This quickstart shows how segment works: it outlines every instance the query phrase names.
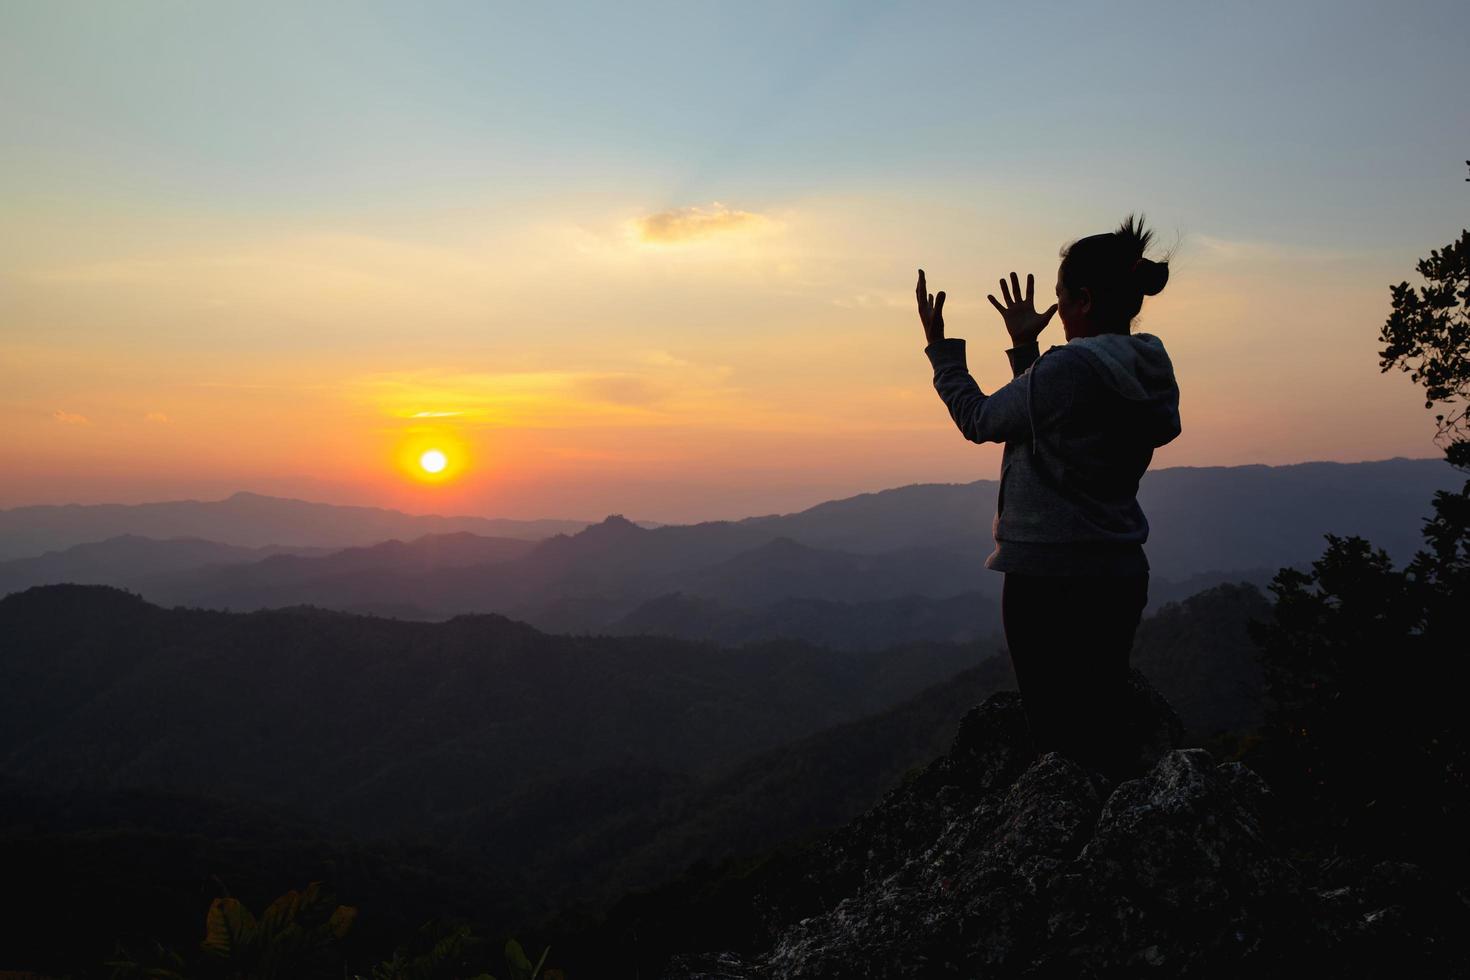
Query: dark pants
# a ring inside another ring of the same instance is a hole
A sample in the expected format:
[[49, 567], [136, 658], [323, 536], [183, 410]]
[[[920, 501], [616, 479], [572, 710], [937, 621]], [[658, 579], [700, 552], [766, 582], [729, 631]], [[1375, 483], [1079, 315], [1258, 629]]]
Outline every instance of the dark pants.
[[1124, 728], [1127, 685], [1134, 634], [1147, 600], [1148, 574], [1120, 576], [1043, 576], [1005, 573], [1002, 596], [1003, 627], [1037, 753], [1054, 750], [1114, 777], [1126, 772], [1128, 751]]

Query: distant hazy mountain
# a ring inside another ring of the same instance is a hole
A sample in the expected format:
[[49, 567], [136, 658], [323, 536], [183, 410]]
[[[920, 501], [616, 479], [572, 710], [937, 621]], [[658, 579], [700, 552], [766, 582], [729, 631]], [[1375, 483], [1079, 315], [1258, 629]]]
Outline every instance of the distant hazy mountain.
[[[388, 562], [339, 570], [337, 558], [275, 559], [249, 566], [207, 569], [155, 581], [140, 591], [157, 603], [248, 611], [303, 603], [341, 610], [384, 610], [393, 603], [410, 617], [444, 619], [460, 613], [495, 612], [556, 632], [605, 632], [652, 598], [679, 591], [735, 607], [752, 609], [787, 599], [857, 601], [923, 597], [942, 600], [967, 591], [995, 594], [1000, 580], [976, 561], [954, 551], [913, 547], [881, 555], [813, 548], [786, 538], [762, 541], [763, 530], [726, 524], [648, 530], [615, 516], [572, 536], [558, 536], [532, 545], [522, 555], [471, 565], [426, 568]], [[291, 575], [273, 574], [271, 567], [291, 570]], [[752, 636], [778, 633], [756, 628]]]
[[[1356, 463], [1314, 462], [1279, 466], [1177, 467], [1149, 471], [1140, 483], [1139, 500], [1151, 526], [1146, 549], [1155, 577], [1177, 579], [1212, 570], [1274, 568], [1311, 560], [1322, 553], [1324, 533], [1363, 535], [1401, 562], [1421, 546], [1420, 525], [1432, 512], [1433, 491], [1459, 489], [1465, 478], [1443, 459], [1394, 459]], [[786, 535], [807, 545], [861, 552], [885, 551], [903, 547], [941, 547], [983, 557], [992, 551], [991, 523], [995, 513], [997, 481], [984, 480], [966, 484], [918, 484], [825, 503], [795, 514], [747, 519], [739, 524], [762, 526], [773, 537]]]
[[935, 547], [907, 547], [879, 553], [859, 553], [814, 547], [784, 536], [717, 563], [681, 575], [677, 581], [686, 590], [744, 606], [760, 606], [791, 597], [814, 598], [835, 601], [859, 601], [896, 598], [908, 595], [946, 597], [970, 590], [995, 589], [997, 577], [972, 557], [951, 549]]
[[1359, 463], [1316, 462], [1282, 466], [1184, 467], [1159, 470], [1145, 476], [1138, 495], [1151, 523], [1148, 557], [1157, 574], [1176, 580], [1207, 569], [1243, 569], [1291, 565], [1319, 557], [1325, 547], [1324, 534], [1359, 535], [1387, 551], [1396, 562], [1406, 562], [1422, 545], [1422, 524], [1433, 515], [1432, 498], [1436, 490], [1459, 490], [1465, 476], [1441, 459], [1396, 459]]
[[[978, 619], [943, 603], [971, 592], [993, 618], [1002, 577], [985, 569], [996, 484], [981, 481], [963, 485], [918, 485], [828, 502], [795, 514], [649, 528], [617, 516], [537, 541], [456, 532], [325, 555], [278, 556], [251, 563], [222, 564], [181, 570], [177, 545], [167, 556], [138, 555], [138, 568], [167, 565], [167, 570], [143, 575], [106, 555], [0, 565], [0, 586], [12, 590], [74, 574], [73, 581], [125, 585], [162, 604], [245, 610], [305, 604], [408, 618], [442, 620], [461, 613], [496, 612], [553, 632], [624, 633], [640, 624], [653, 633], [736, 642], [737, 637], [802, 636], [819, 643], [856, 634], [853, 623], [864, 619], [884, 641], [905, 639], [896, 629], [908, 622], [914, 639], [938, 636]], [[1304, 566], [1322, 553], [1324, 533], [1361, 534], [1402, 562], [1416, 550], [1434, 491], [1459, 486], [1459, 474], [1441, 460], [1391, 460], [1368, 463], [1163, 469], [1146, 476], [1139, 494], [1150, 521], [1151, 609], [1220, 583], [1246, 581], [1262, 586], [1284, 565]], [[220, 504], [162, 505], [158, 508], [230, 506], [277, 517], [270, 535], [305, 535], [282, 517], [323, 519], [317, 532], [365, 534], [377, 522], [465, 521], [238, 495]], [[909, 599], [908, 611], [875, 607], [835, 621], [812, 602], [859, 604]], [[688, 611], [693, 599], [712, 601], [704, 612], [719, 619], [702, 622]], [[680, 593], [686, 608], [646, 605]], [[0, 513], [0, 536], [18, 513]]]
[[276, 545], [342, 548], [433, 534], [465, 532], [488, 536], [535, 539], [583, 528], [589, 521], [551, 519], [527, 521], [466, 516], [456, 517], [412, 515], [382, 508], [330, 505], [242, 492], [220, 501], [179, 501], [130, 505], [43, 505], [0, 510], [0, 560], [31, 556], [127, 534], [160, 539], [190, 537], [245, 547]]
[[[409, 542], [395, 540], [311, 556], [283, 554], [250, 563], [194, 569], [185, 574], [159, 575], [141, 583], [137, 589], [144, 595], [176, 599], [185, 596], [206, 596], [196, 605], [238, 607], [239, 603], [213, 597], [260, 596], [244, 608], [263, 608], [302, 604], [326, 596], [313, 592], [313, 583], [329, 580], [333, 583], [380, 582], [383, 574], [413, 576], [435, 571], [494, 564], [522, 557], [536, 548], [535, 540], [491, 537], [462, 533], [426, 535]], [[349, 585], [347, 601], [318, 601], [314, 604], [337, 608], [396, 605], [427, 615], [400, 596], [377, 591], [369, 595], [351, 596]], [[465, 609], [461, 612], [490, 611], [485, 609]]]
[[155, 577], [195, 570], [207, 565], [252, 564], [276, 557], [288, 557], [288, 553], [320, 554], [322, 549], [295, 549], [283, 546], [248, 548], [194, 538], [159, 540], [132, 535], [124, 535], [97, 542], [77, 545], [35, 557], [0, 561], [0, 595], [37, 585], [67, 583], [113, 585], [137, 589]]
[[[243, 596], [259, 591], [278, 601], [262, 601], [259, 606], [299, 604], [306, 585], [316, 579], [343, 578], [360, 573], [387, 570], [406, 574], [507, 560], [527, 554], [536, 542], [513, 538], [493, 538], [464, 533], [427, 535], [410, 542], [393, 540], [367, 547], [342, 549], [270, 547], [246, 548], [197, 539], [160, 540], [127, 535], [30, 558], [0, 562], [0, 595], [39, 585], [68, 583], [110, 585], [165, 599], [204, 590]], [[359, 605], [345, 609], [414, 618], [433, 618], [422, 610], [387, 596], [373, 595]]]

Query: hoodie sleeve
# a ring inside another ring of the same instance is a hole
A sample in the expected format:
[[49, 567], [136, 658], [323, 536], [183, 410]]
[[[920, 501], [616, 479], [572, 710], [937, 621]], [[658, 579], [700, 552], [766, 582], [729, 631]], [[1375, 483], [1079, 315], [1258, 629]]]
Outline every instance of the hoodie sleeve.
[[[955, 423], [966, 439], [977, 443], [1004, 442], [1031, 436], [1031, 430], [1024, 368], [1013, 380], [990, 395], [984, 394], [967, 369], [964, 338], [945, 338], [930, 344], [924, 349], [934, 369], [934, 385]], [[1012, 358], [1013, 370], [1017, 359]]]
[[1007, 356], [1010, 361], [1013, 373], [1013, 377], [1022, 374], [1039, 356], [1039, 342], [1033, 341], [1028, 344], [1021, 344], [1006, 351]]

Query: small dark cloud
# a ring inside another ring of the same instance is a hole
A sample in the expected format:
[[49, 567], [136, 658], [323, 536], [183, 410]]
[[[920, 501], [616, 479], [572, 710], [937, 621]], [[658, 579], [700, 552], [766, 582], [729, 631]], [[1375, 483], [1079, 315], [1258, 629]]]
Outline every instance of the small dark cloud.
[[704, 238], [737, 230], [747, 230], [766, 223], [766, 219], [759, 214], [732, 209], [716, 202], [709, 208], [690, 207], [665, 211], [642, 218], [636, 224], [641, 241], [652, 243], [669, 244]]

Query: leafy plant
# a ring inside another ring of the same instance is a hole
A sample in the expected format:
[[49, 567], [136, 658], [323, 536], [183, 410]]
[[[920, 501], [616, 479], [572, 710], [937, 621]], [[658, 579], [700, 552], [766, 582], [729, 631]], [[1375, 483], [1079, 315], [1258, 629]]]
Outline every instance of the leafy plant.
[[300, 980], [341, 976], [343, 964], [342, 943], [356, 919], [357, 908], [337, 904], [321, 892], [321, 882], [313, 882], [303, 891], [291, 890], [271, 903], [258, 919], [236, 897], [215, 897], [206, 915], [205, 934], [199, 948], [203, 957], [192, 972], [182, 956], [160, 946], [154, 951], [152, 964], [120, 958], [108, 963], [116, 980], [182, 980], [193, 975], [237, 980]]
[[[437, 922], [426, 923], [420, 931], [420, 942], [428, 943], [430, 948], [415, 954], [404, 946], [396, 950], [393, 958], [372, 968], [369, 980], [445, 980], [467, 975], [463, 972], [477, 947], [483, 944], [483, 940], [474, 935], [471, 927], [463, 924], [449, 925]], [[470, 980], [493, 980], [488, 974], [480, 973]]]
[[[421, 941], [429, 943], [429, 949], [414, 955], [404, 948], [397, 950], [393, 958], [373, 968], [369, 980], [497, 980], [493, 975], [483, 972], [470, 976], [465, 972], [474, 958], [475, 949], [485, 942], [473, 933], [472, 927], [462, 924], [450, 925], [434, 922], [425, 925], [421, 931]], [[505, 945], [504, 952], [510, 980], [535, 980], [539, 977], [550, 947], [546, 947], [535, 965], [531, 964], [520, 943], [512, 937]], [[547, 980], [554, 974], [560, 980], [561, 971], [548, 971]]]
[[505, 948], [505, 955], [511, 980], [536, 980], [541, 971], [550, 947], [545, 947], [534, 967], [529, 961], [520, 943], [513, 938], [507, 941]]
[[119, 942], [112, 959], [103, 964], [112, 971], [113, 980], [186, 980], [187, 963], [179, 953], [154, 941], [145, 960], [136, 958]]

